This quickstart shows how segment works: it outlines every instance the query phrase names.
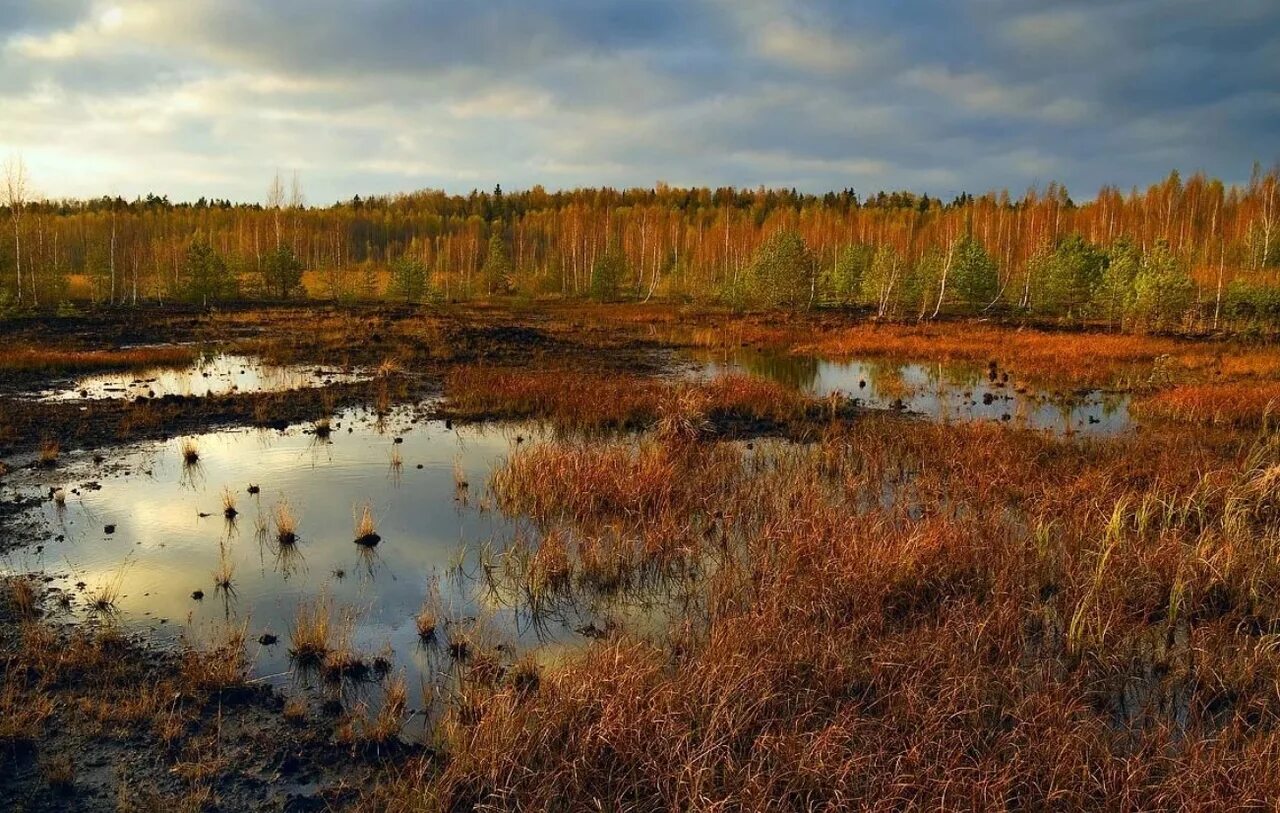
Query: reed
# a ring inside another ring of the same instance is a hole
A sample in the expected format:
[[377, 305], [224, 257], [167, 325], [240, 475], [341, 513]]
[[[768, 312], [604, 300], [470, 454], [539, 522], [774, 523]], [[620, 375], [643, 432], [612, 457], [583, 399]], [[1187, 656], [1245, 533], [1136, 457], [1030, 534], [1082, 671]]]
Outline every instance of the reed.
[[353, 512], [355, 516], [354, 523], [354, 539], [356, 544], [366, 547], [375, 547], [382, 539], [376, 531], [376, 525], [372, 510], [371, 503], [366, 502]]
[[273, 516], [277, 542], [283, 547], [295, 545], [298, 540], [298, 525], [297, 518], [288, 502], [283, 500], [277, 502], [273, 510]]
[[315, 666], [321, 663], [329, 651], [334, 625], [332, 615], [332, 604], [326, 595], [312, 600], [303, 602], [299, 605], [295, 619], [290, 631], [290, 654], [292, 658], [305, 666]]
[[233, 520], [238, 516], [237, 497], [228, 487], [224, 487], [222, 495], [222, 504], [224, 517], [229, 520]]

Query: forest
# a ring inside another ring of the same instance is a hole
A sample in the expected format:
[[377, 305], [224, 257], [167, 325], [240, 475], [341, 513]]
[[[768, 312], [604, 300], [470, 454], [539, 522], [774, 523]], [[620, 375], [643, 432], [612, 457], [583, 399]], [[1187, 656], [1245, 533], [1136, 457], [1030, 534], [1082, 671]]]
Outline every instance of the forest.
[[853, 188], [817, 196], [782, 189], [688, 188], [530, 190], [456, 195], [434, 190], [309, 206], [296, 175], [288, 189], [278, 174], [269, 184], [265, 204], [203, 199], [178, 203], [154, 194], [139, 199], [45, 200], [30, 193], [31, 180], [19, 162], [8, 167], [0, 218], [10, 227], [0, 246], [0, 310], [75, 308], [78, 302], [117, 305], [179, 301], [208, 305], [224, 301], [307, 297], [340, 302], [382, 299], [440, 303], [500, 297], [689, 302], [745, 309], [857, 307], [883, 319], [922, 320], [948, 315], [1020, 314], [1047, 320], [1104, 323], [1116, 329], [1146, 331], [1271, 330], [1280, 325], [1280, 170], [1255, 164], [1247, 185], [1230, 185], [1198, 173], [1185, 179], [1176, 171], [1144, 190], [1103, 187], [1092, 200], [1078, 202], [1057, 182], [1013, 198], [1008, 191], [958, 195], [948, 201], [903, 191], [861, 197]]

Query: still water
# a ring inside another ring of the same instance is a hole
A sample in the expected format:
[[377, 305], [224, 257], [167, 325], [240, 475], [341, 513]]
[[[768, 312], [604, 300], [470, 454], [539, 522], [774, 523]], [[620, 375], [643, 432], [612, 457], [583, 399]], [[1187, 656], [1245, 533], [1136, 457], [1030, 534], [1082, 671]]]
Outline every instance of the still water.
[[704, 379], [728, 372], [744, 373], [768, 378], [811, 395], [843, 394], [868, 407], [909, 411], [934, 420], [995, 421], [1058, 433], [1110, 436], [1132, 429], [1128, 394], [1091, 390], [1058, 392], [1021, 386], [998, 368], [938, 363], [907, 363], [884, 360], [835, 361], [813, 357], [742, 348], [725, 351], [699, 351], [691, 354], [693, 376]]
[[355, 370], [311, 365], [280, 365], [267, 363], [254, 357], [230, 354], [218, 354], [203, 357], [186, 367], [159, 367], [146, 370], [98, 374], [81, 377], [64, 386], [36, 393], [37, 398], [51, 401], [156, 398], [172, 395], [189, 396], [224, 395], [234, 393], [275, 392], [362, 380], [369, 377]]
[[[365, 656], [388, 655], [413, 688], [433, 681], [449, 666], [441, 644], [423, 646], [413, 619], [430, 592], [439, 595], [442, 641], [448, 636], [444, 623], [482, 627], [488, 645], [504, 645], [509, 652], [537, 646], [540, 657], [551, 661], [581, 639], [574, 631], [584, 620], [562, 617], [550, 625], [534, 625], [524, 612], [502, 603], [476, 577], [478, 551], [488, 545], [499, 552], [521, 528], [519, 522], [492, 508], [484, 484], [518, 444], [531, 442], [537, 431], [526, 426], [450, 428], [405, 409], [382, 419], [361, 409], [337, 414], [328, 440], [298, 426], [285, 432], [237, 429], [127, 447], [97, 465], [81, 456], [42, 476], [41, 489], [65, 488], [65, 506], [48, 499], [36, 510], [52, 536], [39, 550], [32, 547], [11, 555], [0, 569], [46, 572], [57, 576], [51, 584], [74, 596], [73, 612], [89, 616], [90, 597], [107, 585], [120, 589], [114, 615], [122, 623], [166, 641], [183, 634], [200, 640], [229, 623], [246, 626], [256, 673], [278, 683], [290, 682], [289, 635], [301, 601], [327, 597], [337, 615], [353, 615], [352, 642]], [[277, 544], [273, 517], [281, 501], [297, 516], [299, 541], [292, 547]], [[355, 544], [354, 518], [369, 503], [381, 541], [371, 549]], [[235, 496], [238, 515], [230, 522], [223, 512], [224, 488]], [[232, 570], [231, 589], [218, 588], [214, 574], [226, 565]], [[183, 460], [184, 441], [194, 441], [199, 461], [190, 465]], [[265, 632], [279, 637], [278, 644], [260, 646], [256, 640]]]

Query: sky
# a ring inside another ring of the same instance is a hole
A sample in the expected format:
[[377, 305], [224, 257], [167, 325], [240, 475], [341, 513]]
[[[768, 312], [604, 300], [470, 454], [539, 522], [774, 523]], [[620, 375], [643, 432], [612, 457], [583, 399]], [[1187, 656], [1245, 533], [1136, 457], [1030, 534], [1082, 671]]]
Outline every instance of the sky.
[[263, 201], [273, 173], [298, 173], [309, 204], [432, 187], [463, 193], [475, 188], [686, 185], [795, 187], [804, 191], [904, 189], [942, 195], [1063, 182], [1077, 199], [1090, 199], [1102, 184], [1146, 185], [1176, 169], [1244, 182], [1254, 162], [1280, 159], [1280, 0], [878, 0], [44, 0], [0, 0], [0, 157], [21, 155], [36, 191], [48, 197], [165, 194], [178, 201], [205, 197]]

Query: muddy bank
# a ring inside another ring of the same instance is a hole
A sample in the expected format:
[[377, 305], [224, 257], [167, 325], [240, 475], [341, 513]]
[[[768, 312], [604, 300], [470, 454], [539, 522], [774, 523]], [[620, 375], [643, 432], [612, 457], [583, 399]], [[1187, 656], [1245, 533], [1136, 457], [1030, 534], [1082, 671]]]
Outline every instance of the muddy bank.
[[349, 383], [277, 393], [273, 392], [191, 397], [179, 396], [132, 401], [107, 399], [87, 402], [38, 402], [20, 398], [0, 397], [0, 455], [8, 456], [34, 452], [47, 443], [55, 443], [62, 451], [75, 448], [90, 449], [236, 425], [252, 425], [276, 429], [325, 417], [335, 409], [355, 404], [428, 398], [439, 391], [428, 382], [396, 376], [373, 382]]
[[62, 606], [86, 599], [46, 590], [38, 577], [0, 581], [0, 774], [0, 809], [18, 811], [131, 810], [324, 810], [344, 807], [375, 777], [427, 756], [423, 750], [396, 742], [370, 743], [350, 735], [350, 710], [337, 703], [294, 698], [247, 680], [241, 655], [231, 650], [236, 643], [158, 651], [106, 624], [67, 625]]

